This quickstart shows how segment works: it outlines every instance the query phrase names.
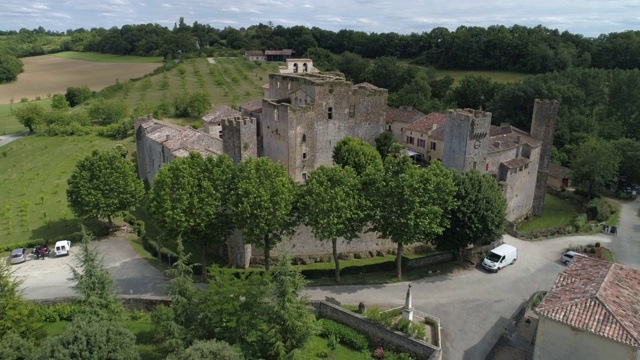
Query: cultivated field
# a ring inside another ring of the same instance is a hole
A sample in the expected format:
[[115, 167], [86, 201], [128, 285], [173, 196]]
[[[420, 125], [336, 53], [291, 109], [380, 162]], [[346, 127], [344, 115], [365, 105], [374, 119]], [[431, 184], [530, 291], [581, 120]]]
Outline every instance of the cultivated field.
[[[115, 84], [117, 79], [121, 82], [140, 77], [151, 72], [162, 64], [157, 62], [148, 63], [98, 62], [63, 58], [51, 55], [22, 58], [25, 71], [18, 76], [18, 80], [13, 83], [0, 85], [0, 104], [10, 103], [12, 99], [18, 103], [23, 97], [33, 101], [38, 96], [44, 98], [57, 93], [64, 93], [69, 86], [87, 86], [91, 89], [97, 91], [107, 86]], [[148, 61], [158, 61], [153, 58]]]

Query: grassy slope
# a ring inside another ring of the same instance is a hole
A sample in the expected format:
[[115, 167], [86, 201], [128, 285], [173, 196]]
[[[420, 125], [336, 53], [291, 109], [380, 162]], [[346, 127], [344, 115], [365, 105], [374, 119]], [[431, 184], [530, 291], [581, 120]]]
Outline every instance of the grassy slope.
[[[79, 222], [71, 213], [68, 207], [66, 198], [67, 180], [74, 168], [77, 161], [91, 153], [95, 149], [108, 149], [119, 143], [125, 144], [133, 151], [133, 139], [118, 141], [93, 136], [81, 137], [51, 137], [29, 136], [0, 148], [0, 156], [3, 170], [0, 174], [0, 183], [4, 187], [0, 193], [0, 206], [1, 210], [0, 225], [0, 245], [12, 244], [37, 239], [47, 239], [77, 231]], [[24, 216], [25, 207], [28, 215]]]
[[543, 216], [535, 218], [532, 220], [522, 225], [518, 230], [520, 232], [546, 228], [559, 227], [572, 225], [575, 218], [579, 213], [580, 209], [579, 204], [565, 200], [547, 193], [545, 199], [545, 203], [543, 211]]
[[[26, 104], [21, 102], [20, 103], [18, 98], [14, 104], [0, 104], [0, 134], [9, 134], [16, 133], [27, 129], [12, 115], [12, 109], [14, 110]], [[42, 99], [44, 100], [32, 101], [32, 103], [36, 103], [42, 106], [43, 108], [48, 109], [50, 108], [51, 99]]]
[[126, 56], [109, 54], [105, 54], [94, 52], [79, 52], [68, 51], [52, 54], [51, 55], [61, 58], [81, 60], [97, 62], [126, 63], [161, 63], [164, 59], [161, 57], [153, 57], [131, 56]]

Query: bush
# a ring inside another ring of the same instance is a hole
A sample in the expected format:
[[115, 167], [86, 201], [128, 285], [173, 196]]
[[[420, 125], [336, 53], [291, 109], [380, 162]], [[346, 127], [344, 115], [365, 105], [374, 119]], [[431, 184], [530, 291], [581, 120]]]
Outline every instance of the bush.
[[603, 201], [599, 198], [595, 198], [588, 203], [586, 211], [587, 215], [590, 220], [595, 220], [599, 222], [602, 222], [606, 220], [610, 217], [612, 213], [611, 206], [607, 202]]
[[360, 351], [368, 349], [369, 344], [366, 336], [351, 328], [331, 320], [327, 319], [320, 319], [319, 322], [321, 326], [321, 336], [328, 338], [334, 336], [340, 339], [343, 344], [355, 350]]
[[377, 308], [371, 308], [364, 314], [367, 318], [384, 326], [391, 329], [392, 322], [395, 317], [401, 314], [402, 310], [398, 309], [390, 311], [382, 312]]
[[579, 214], [574, 220], [573, 225], [577, 232], [582, 230], [585, 226], [587, 223], [587, 218], [586, 214]]

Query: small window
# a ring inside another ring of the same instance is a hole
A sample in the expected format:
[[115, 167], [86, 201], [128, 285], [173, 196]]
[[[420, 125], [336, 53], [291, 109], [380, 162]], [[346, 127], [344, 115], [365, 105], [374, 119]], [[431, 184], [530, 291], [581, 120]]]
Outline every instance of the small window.
[[485, 164], [485, 171], [488, 172], [489, 170], [489, 164], [487, 164], [489, 163]]
[[308, 65], [305, 63], [303, 63], [303, 72], [306, 72], [304, 73], [308, 72]]
[[306, 159], [307, 159], [307, 153], [305, 153], [307, 152], [303, 153], [303, 160]]
[[303, 134], [302, 137], [302, 141], [303, 143], [306, 142], [306, 134]]
[[390, 132], [392, 131], [391, 126], [389, 123], [387, 130]]
[[302, 177], [303, 181], [305, 181], [306, 183], [307, 177], [307, 173], [302, 173]]
[[331, 95], [334, 91], [334, 88], [333, 87], [329, 87], [328, 91]]
[[280, 88], [280, 83], [281, 82], [277, 81], [277, 88]]
[[435, 151], [436, 149], [436, 142], [431, 142], [430, 145], [430, 149]]
[[529, 165], [530, 164], [525, 164], [524, 167], [524, 169], [528, 169]]
[[523, 166], [519, 167], [518, 171], [523, 171], [523, 167], [521, 167]]
[[473, 164], [473, 169], [476, 169], [477, 167], [477, 162], [474, 161]]
[[296, 73], [298, 72], [298, 65], [299, 64], [295, 63], [293, 65], [293, 72]]
[[333, 113], [333, 109], [332, 107], [328, 107], [327, 113], [327, 117], [330, 121], [332, 118]]
[[351, 105], [349, 111], [349, 116], [350, 118], [354, 118], [355, 116], [355, 105]]

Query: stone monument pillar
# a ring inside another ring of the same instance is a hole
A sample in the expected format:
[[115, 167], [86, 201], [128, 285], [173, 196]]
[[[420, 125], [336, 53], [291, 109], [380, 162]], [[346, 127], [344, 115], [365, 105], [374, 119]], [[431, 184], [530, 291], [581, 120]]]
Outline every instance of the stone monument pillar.
[[403, 315], [402, 313], [403, 318], [409, 320], [409, 321], [413, 321], [413, 314], [414, 310], [412, 306], [412, 305], [411, 284], [408, 285], [408, 291], [407, 289], [405, 304], [403, 308]]

